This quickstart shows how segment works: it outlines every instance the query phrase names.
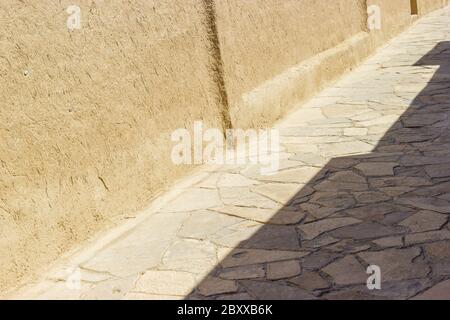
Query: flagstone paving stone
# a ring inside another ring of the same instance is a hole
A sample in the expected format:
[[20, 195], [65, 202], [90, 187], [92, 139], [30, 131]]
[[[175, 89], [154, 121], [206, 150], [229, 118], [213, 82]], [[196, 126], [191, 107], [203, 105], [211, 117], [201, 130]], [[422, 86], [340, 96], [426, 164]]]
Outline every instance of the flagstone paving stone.
[[324, 233], [328, 231], [334, 230], [344, 226], [357, 224], [362, 221], [352, 218], [329, 218], [331, 219], [326, 219], [315, 222], [310, 223], [301, 225], [298, 227], [304, 235], [304, 239], [311, 240]]
[[413, 232], [423, 232], [441, 229], [448, 221], [448, 215], [441, 214], [431, 211], [420, 211], [412, 216], [404, 220], [400, 225], [407, 227]]
[[305, 290], [310, 291], [325, 289], [329, 288], [331, 286], [329, 282], [324, 279], [318, 272], [313, 272], [305, 271], [299, 276], [291, 279], [288, 281], [294, 284], [300, 288]]
[[294, 260], [290, 261], [286, 261], [269, 263], [267, 266], [267, 279], [272, 280], [276, 280], [290, 278], [299, 275], [302, 271], [300, 263], [298, 260]]
[[330, 276], [335, 284], [343, 286], [348, 285], [352, 285], [365, 283], [367, 280], [367, 275], [365, 269], [355, 257], [351, 256], [347, 256], [343, 258], [330, 264], [321, 270]]
[[251, 279], [258, 278], [264, 278], [265, 276], [265, 270], [263, 265], [250, 265], [252, 266], [247, 266], [231, 268], [228, 268], [221, 271], [218, 276], [221, 278], [225, 279], [234, 280]]
[[415, 297], [416, 300], [450, 300], [450, 280], [448, 280], [440, 283], [423, 293]]
[[395, 281], [419, 278], [425, 278], [429, 272], [430, 268], [421, 256], [421, 249], [417, 247], [411, 247], [413, 248], [399, 249], [396, 248], [373, 252], [366, 252], [358, 253], [358, 256], [362, 258], [368, 265], [376, 265], [380, 267], [382, 271], [384, 281]]

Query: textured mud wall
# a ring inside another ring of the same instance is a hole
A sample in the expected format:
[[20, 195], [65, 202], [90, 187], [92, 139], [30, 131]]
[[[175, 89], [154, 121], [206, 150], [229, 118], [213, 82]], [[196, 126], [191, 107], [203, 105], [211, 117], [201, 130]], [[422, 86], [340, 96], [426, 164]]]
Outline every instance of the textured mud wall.
[[380, 45], [397, 34], [403, 30], [409, 25], [411, 24], [411, 4], [410, 0], [368, 0], [367, 2], [368, 6], [374, 5], [378, 5], [380, 9], [382, 25], [381, 26], [381, 30], [373, 30], [370, 35], [374, 38], [376, 45]]
[[426, 14], [432, 11], [443, 7], [447, 5], [448, 5], [449, 1], [447, 0], [417, 0], [418, 9], [420, 15]]
[[[217, 2], [217, 22], [224, 66], [225, 80], [227, 86], [233, 123], [238, 126], [251, 126], [270, 123], [284, 112], [280, 104], [259, 108], [263, 110], [254, 110], [252, 103], [247, 103], [245, 95], [263, 84], [267, 81], [285, 72], [290, 68], [317, 54], [333, 47], [365, 29], [366, 19], [366, 9], [365, 0], [350, 1], [346, 0], [270, 0], [223, 0]], [[267, 90], [277, 90], [276, 86], [283, 86], [283, 84], [275, 84]], [[253, 99], [265, 100], [264, 92], [261, 97]]]
[[174, 167], [170, 159], [170, 132], [179, 127], [190, 126], [193, 120], [202, 119], [211, 125], [220, 126], [216, 89], [209, 70], [211, 62], [204, 23], [203, 4], [200, 0], [167, 1], [155, 0], [77, 0], [81, 9], [81, 29], [69, 32], [66, 26], [68, 15], [65, 10], [73, 1], [39, 0], [1, 0], [0, 8], [0, 292], [53, 259], [72, 245], [86, 238], [101, 227], [112, 223], [111, 219], [121, 213], [132, 212], [145, 204], [156, 191], [189, 168]]
[[[272, 123], [288, 111], [295, 102], [299, 102], [308, 98], [366, 57], [376, 48], [406, 28], [412, 21], [410, 0], [320, 0], [274, 0], [270, 1], [260, 0], [224, 0], [217, 2], [217, 22], [224, 66], [224, 76], [228, 94], [231, 119], [235, 126], [243, 127], [264, 126]], [[375, 4], [380, 8], [382, 29], [368, 32], [367, 23], [368, 14], [367, 7]], [[431, 1], [435, 5], [427, 4], [434, 9], [442, 6], [442, 1]]]
[[381, 45], [408, 27], [414, 20], [412, 14], [414, 14], [414, 8], [416, 5], [419, 16], [424, 15], [430, 12], [448, 5], [448, 0], [416, 0], [415, 5], [413, 0], [367, 0], [367, 6], [376, 5], [380, 7], [382, 26], [381, 30], [373, 30], [369, 33], [374, 47]]

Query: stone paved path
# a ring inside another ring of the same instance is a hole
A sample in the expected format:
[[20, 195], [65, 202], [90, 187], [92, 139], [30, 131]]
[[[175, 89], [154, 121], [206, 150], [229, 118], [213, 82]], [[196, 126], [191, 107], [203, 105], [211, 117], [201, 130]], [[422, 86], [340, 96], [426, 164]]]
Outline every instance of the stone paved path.
[[[138, 217], [60, 261], [42, 280], [17, 292], [13, 297], [34, 298], [182, 299], [186, 297], [198, 299], [369, 299], [450, 298], [450, 10], [446, 9], [425, 18], [353, 72], [278, 124], [282, 134], [281, 172], [271, 177], [258, 176], [259, 166], [203, 168]], [[382, 273], [382, 290], [369, 291], [366, 286], [368, 265], [379, 265]], [[77, 285], [77, 269], [82, 280], [81, 287]], [[67, 282], [68, 270], [75, 270]]]

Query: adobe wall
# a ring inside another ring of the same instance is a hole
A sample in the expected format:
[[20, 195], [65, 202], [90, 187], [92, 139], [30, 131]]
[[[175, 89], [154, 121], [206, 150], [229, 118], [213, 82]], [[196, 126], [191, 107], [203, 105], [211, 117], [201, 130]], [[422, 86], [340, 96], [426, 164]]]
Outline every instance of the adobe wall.
[[0, 292], [47, 263], [75, 244], [86, 239], [95, 232], [114, 223], [114, 218], [123, 213], [133, 213], [147, 203], [155, 193], [177, 177], [188, 171], [190, 167], [175, 167], [170, 160], [171, 149], [170, 134], [176, 127], [191, 127], [194, 120], [201, 119], [213, 126], [221, 126], [217, 87], [211, 76], [211, 61], [201, 0], [165, 1], [156, 0], [106, 1], [76, 0], [81, 9], [81, 29], [69, 33], [66, 23], [68, 16], [65, 9], [75, 1], [33, 0], [1, 0], [0, 6], [0, 206]]
[[411, 24], [412, 20], [411, 8], [411, 4], [410, 0], [367, 0], [368, 6], [374, 5], [378, 5], [380, 7], [381, 11], [382, 26], [381, 30], [372, 30], [371, 35], [375, 40], [377, 45], [383, 44], [383, 43], [402, 31]]
[[423, 15], [448, 5], [449, 1], [447, 0], [417, 0], [417, 4], [419, 13], [421, 15]]
[[[249, 0], [224, 0], [217, 3], [219, 36], [224, 64], [225, 81], [228, 93], [231, 117], [234, 126], [244, 127], [267, 126], [282, 117], [293, 105], [309, 98], [367, 57], [378, 47], [410, 25], [412, 21], [410, 0], [357, 0], [353, 1], [339, 0], [306, 1], [288, 0], [279, 1]], [[367, 32], [367, 6], [376, 5], [381, 8], [382, 29]]]
[[[298, 97], [294, 91], [302, 91], [302, 86], [311, 81], [302, 81], [289, 74], [290, 69], [326, 50], [332, 48], [365, 29], [366, 19], [365, 0], [350, 1], [344, 0], [303, 0], [275, 0], [271, 1], [261, 0], [223, 0], [217, 2], [217, 22], [224, 66], [225, 82], [227, 87], [233, 125], [240, 127], [249, 127], [269, 124], [281, 116]], [[272, 80], [276, 81], [272, 83], [265, 83]], [[280, 79], [273, 79], [279, 75]]]

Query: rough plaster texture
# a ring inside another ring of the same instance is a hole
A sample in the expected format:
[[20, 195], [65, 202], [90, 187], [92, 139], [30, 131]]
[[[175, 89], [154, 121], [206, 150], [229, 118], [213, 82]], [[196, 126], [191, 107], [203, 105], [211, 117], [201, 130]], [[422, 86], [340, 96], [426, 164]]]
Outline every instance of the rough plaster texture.
[[1, 0], [0, 8], [0, 207], [0, 290], [10, 286], [102, 227], [114, 223], [110, 220], [121, 213], [132, 213], [145, 204], [158, 190], [188, 169], [184, 167], [174, 167], [170, 159], [170, 134], [176, 127], [192, 127], [193, 120], [202, 119], [211, 126], [221, 126], [215, 85], [210, 74], [210, 57], [203, 17], [203, 4], [200, 0], [167, 1], [149, 0], [77, 1], [81, 8], [82, 29], [70, 32], [66, 28], [67, 8], [74, 1]]
[[[234, 126], [242, 127], [267, 126], [284, 115], [294, 104], [306, 100], [359, 63], [377, 48], [410, 25], [412, 21], [410, 0], [362, 0], [348, 1], [344, 0], [300, 1], [227, 0], [218, 2], [218, 28], [224, 66], [224, 75], [228, 93], [231, 118]], [[369, 31], [367, 27], [367, 6], [376, 5], [381, 8], [382, 29]], [[446, 0], [419, 1], [418, 6], [420, 16], [448, 4]]]
[[381, 30], [372, 30], [371, 35], [375, 40], [378, 45], [389, 39], [400, 32], [411, 23], [411, 4], [410, 0], [368, 0], [367, 2], [368, 6], [372, 5], [376, 5], [380, 6], [381, 12], [382, 26]]
[[[379, 0], [337, 1], [333, 0], [319, 1], [271, 1], [255, 0], [249, 1], [229, 0], [220, 2], [218, 13], [218, 25], [225, 70], [225, 81], [227, 85], [232, 122], [236, 126], [250, 127], [267, 125], [280, 118], [291, 108], [293, 103], [302, 101], [309, 98], [343, 73], [356, 65], [369, 55], [377, 47], [398, 33], [411, 23], [410, 0]], [[373, 4], [380, 6], [382, 15], [382, 29], [367, 32], [367, 7]]]
[[430, 12], [448, 5], [448, 0], [417, 0], [418, 12], [421, 15], [426, 14]]
[[[366, 57], [379, 45], [406, 27], [411, 21], [409, 0], [379, 0], [383, 13], [383, 31], [366, 32], [366, 1], [330, 0], [317, 1], [259, 0], [225, 0], [216, 2], [217, 26], [210, 23], [209, 0], [127, 0], [78, 0], [82, 13], [82, 29], [70, 33], [66, 27], [68, 1], [2, 0], [0, 5], [0, 192], [0, 292], [14, 286], [26, 277], [32, 277], [44, 266], [62, 253], [101, 229], [115, 224], [126, 214], [131, 215], [160, 190], [190, 168], [173, 166], [170, 160], [170, 132], [179, 127], [191, 127], [193, 120], [202, 119], [210, 126], [222, 127], [224, 105], [229, 104], [234, 126], [261, 126], [277, 119], [295, 103], [309, 97]], [[438, 8], [441, 1], [427, 0], [419, 3], [422, 13]], [[222, 59], [218, 64], [217, 48], [213, 31], [217, 31]]]
[[[270, 96], [267, 90], [262, 89], [261, 96], [255, 97], [257, 89], [266, 82], [283, 73], [291, 68], [325, 50], [332, 48], [365, 28], [365, 1], [327, 0], [322, 1], [308, 0], [304, 1], [290, 0], [277, 0], [273, 1], [255, 0], [244, 1], [238, 0], [227, 0], [217, 2], [218, 24], [219, 35], [224, 63], [225, 81], [228, 89], [232, 120], [235, 126], [253, 126], [261, 123], [268, 124], [282, 112], [276, 105], [264, 103], [258, 110], [254, 110], [258, 99], [265, 100], [266, 95]], [[285, 80], [282, 84], [277, 83], [269, 84], [268, 90], [274, 91], [287, 85]], [[282, 98], [287, 99], [292, 101], [287, 95]]]

